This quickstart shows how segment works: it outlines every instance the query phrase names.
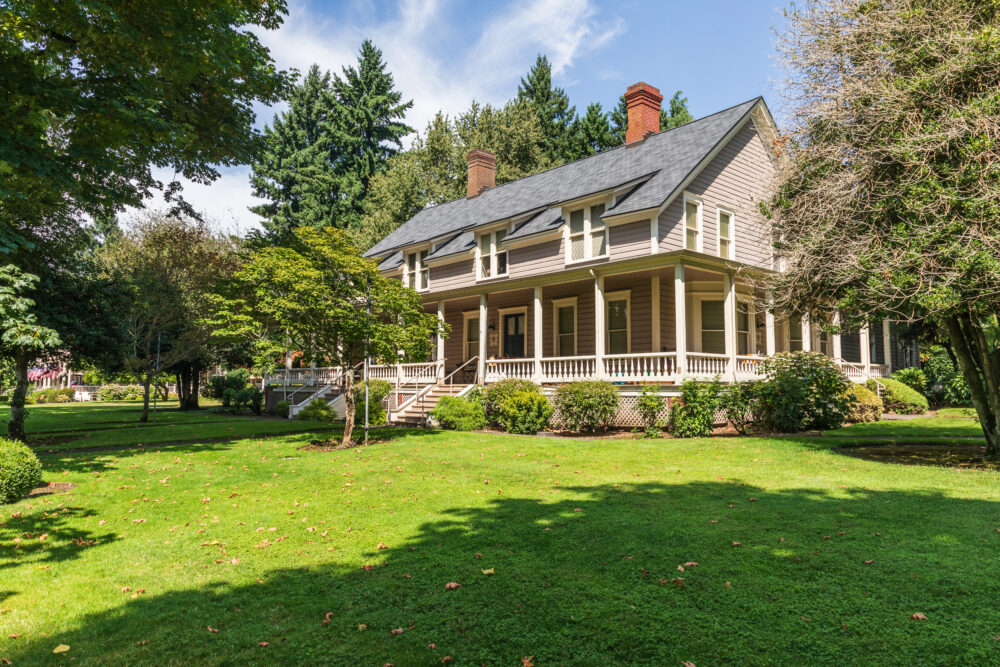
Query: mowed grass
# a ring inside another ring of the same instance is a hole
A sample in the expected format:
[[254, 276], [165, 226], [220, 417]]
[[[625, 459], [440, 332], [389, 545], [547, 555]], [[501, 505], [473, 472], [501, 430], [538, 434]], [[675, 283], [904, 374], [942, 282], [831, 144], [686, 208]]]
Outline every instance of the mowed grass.
[[[197, 411], [180, 411], [176, 401], [159, 404], [155, 416], [151, 410], [149, 422], [139, 422], [141, 402], [107, 402], [52, 404], [29, 406], [26, 430], [30, 445], [38, 452], [46, 452], [79, 449], [115, 448], [169, 443], [201, 441], [328, 429], [329, 424], [255, 416], [248, 414], [237, 416], [215, 413], [205, 409]], [[209, 407], [218, 403], [211, 401], [205, 401]]]
[[18, 664], [295, 664], [406, 665], [457, 664], [520, 665], [523, 657], [538, 665], [681, 664], [996, 664], [1000, 659], [1000, 573], [1000, 477], [994, 472], [880, 464], [837, 454], [824, 438], [661, 440], [586, 440], [386, 430], [378, 444], [341, 452], [303, 451], [309, 433], [110, 453], [71, 452], [43, 457], [47, 481], [74, 483], [76, 488], [2, 507], [0, 544], [0, 656]]

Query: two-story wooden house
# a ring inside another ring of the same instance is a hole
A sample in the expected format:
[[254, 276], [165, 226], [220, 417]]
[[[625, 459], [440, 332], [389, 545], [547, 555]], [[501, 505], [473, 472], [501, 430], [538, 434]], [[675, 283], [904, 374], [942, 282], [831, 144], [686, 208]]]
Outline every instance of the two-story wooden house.
[[468, 154], [467, 197], [424, 209], [365, 253], [379, 262], [379, 268], [424, 295], [426, 307], [450, 325], [451, 335], [437, 343], [436, 358], [428, 363], [378, 365], [370, 373], [397, 382], [402, 389], [391, 404], [405, 417], [432, 404], [438, 395], [458, 387], [520, 377], [547, 386], [583, 379], [606, 379], [619, 384], [626, 395], [641, 383], [656, 382], [668, 388], [689, 377], [740, 380], [759, 377], [763, 357], [780, 351], [817, 350], [836, 358], [855, 381], [887, 375], [904, 350], [891, 344], [888, 322], [851, 335], [827, 336], [819, 326], [799, 319], [781, 321], [761, 309], [749, 277], [774, 270], [769, 229], [759, 205], [768, 198], [776, 166], [776, 126], [762, 98], [751, 100], [673, 129], [659, 132], [660, 91], [643, 82], [627, 89], [628, 125], [625, 145], [512, 182], [495, 186], [496, 157], [478, 149]]

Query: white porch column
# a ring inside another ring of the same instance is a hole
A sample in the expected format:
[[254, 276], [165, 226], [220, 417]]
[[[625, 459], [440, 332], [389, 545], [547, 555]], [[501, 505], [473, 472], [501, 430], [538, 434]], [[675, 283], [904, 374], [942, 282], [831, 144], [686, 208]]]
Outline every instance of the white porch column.
[[[840, 333], [832, 334], [832, 357], [835, 359], [842, 359], [842, 342]], [[840, 315], [839, 311], [834, 311], [832, 318], [832, 324], [838, 328], [840, 324]]]
[[686, 295], [684, 266], [677, 263], [674, 267], [675, 330], [676, 372], [681, 375], [687, 371], [687, 356]]
[[534, 332], [533, 342], [534, 368], [535, 381], [540, 383], [542, 380], [542, 365], [541, 361], [543, 354], [543, 323], [542, 286], [535, 286], [534, 291], [533, 328]]
[[765, 314], [765, 352], [767, 356], [773, 356], [776, 352], [776, 331], [775, 316], [772, 310], [767, 310]]
[[481, 383], [485, 383], [485, 366], [487, 347], [487, 296], [485, 293], [480, 295], [479, 318], [479, 351], [478, 372]]
[[651, 277], [651, 300], [652, 324], [651, 351], [655, 354], [661, 352], [661, 327], [660, 304], [660, 276], [657, 274]]
[[870, 376], [870, 368], [871, 360], [869, 327], [867, 324], [859, 331], [859, 341], [861, 364], [864, 368], [864, 372], [866, 376]]
[[[439, 333], [437, 337], [437, 350], [436, 359], [438, 363], [438, 379], [443, 379], [445, 374], [444, 372], [445, 352], [445, 337]], [[437, 302], [437, 314], [439, 321], [442, 325], [445, 323], [445, 303], [443, 300]]]
[[735, 381], [737, 348], [736, 339], [736, 301], [735, 276], [729, 273], [724, 276], [723, 282], [724, 304], [724, 317], [725, 351], [727, 358], [727, 375]]
[[595, 375], [599, 378], [604, 378], [604, 373], [603, 358], [605, 354], [605, 319], [606, 309], [604, 295], [604, 275], [597, 275], [595, 280]]
[[890, 339], [891, 335], [890, 326], [890, 321], [886, 318], [882, 323], [883, 346], [884, 362], [887, 367], [888, 374], [892, 374], [892, 361]]
[[803, 313], [801, 320], [801, 329], [802, 351], [807, 352], [811, 351], [812, 347], [812, 328], [810, 319], [808, 313]]

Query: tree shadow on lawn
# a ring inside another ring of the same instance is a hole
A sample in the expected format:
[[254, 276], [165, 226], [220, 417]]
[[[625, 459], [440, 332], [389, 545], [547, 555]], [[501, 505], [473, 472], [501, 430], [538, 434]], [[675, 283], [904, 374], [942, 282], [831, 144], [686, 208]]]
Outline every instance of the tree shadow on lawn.
[[[446, 654], [457, 664], [513, 664], [530, 655], [536, 664], [697, 664], [990, 663], [997, 659], [1000, 624], [995, 609], [1000, 577], [991, 566], [1000, 556], [1000, 502], [948, 498], [938, 493], [848, 489], [779, 491], [723, 482], [552, 488], [547, 499], [498, 497], [483, 507], [457, 507], [420, 526], [410, 539], [377, 551], [375, 535], [365, 564], [337, 562], [320, 537], [310, 545], [300, 535], [271, 545], [267, 551], [228, 549], [227, 558], [238, 557], [228, 583], [160, 592], [151, 580], [148, 593], [121, 606], [72, 620], [73, 629], [41, 638], [26, 636], [4, 649], [7, 658], [35, 663], [50, 660], [53, 647], [65, 642], [77, 662], [150, 663], [239, 663], [440, 664]], [[259, 571], [263, 554], [290, 562], [329, 558], [324, 565]], [[927, 622], [908, 620], [916, 611], [927, 615]], [[448, 581], [462, 585], [446, 591]]]
[[33, 498], [18, 506], [17, 516], [10, 516], [0, 523], [0, 571], [29, 564], [33, 567], [48, 569], [52, 564], [80, 557], [86, 549], [116, 541], [119, 537], [114, 530], [91, 530], [80, 527], [81, 519], [98, 516], [95, 511], [72, 505], [72, 499], [68, 498], [69, 504], [46, 503], [39, 498]]

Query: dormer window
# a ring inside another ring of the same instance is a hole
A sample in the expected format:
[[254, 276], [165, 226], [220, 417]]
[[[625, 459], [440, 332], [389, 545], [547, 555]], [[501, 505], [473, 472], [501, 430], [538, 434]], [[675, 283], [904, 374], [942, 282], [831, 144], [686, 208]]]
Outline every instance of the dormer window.
[[508, 272], [507, 251], [498, 247], [507, 234], [507, 229], [501, 229], [481, 234], [479, 238], [478, 253], [479, 279], [507, 276]]
[[429, 289], [429, 268], [425, 266], [425, 261], [430, 251], [426, 249], [409, 253], [406, 256], [406, 269], [404, 275], [404, 284], [419, 291], [423, 291]]
[[583, 261], [607, 256], [608, 252], [607, 226], [601, 218], [605, 210], [605, 204], [602, 203], [569, 212], [568, 261]]

